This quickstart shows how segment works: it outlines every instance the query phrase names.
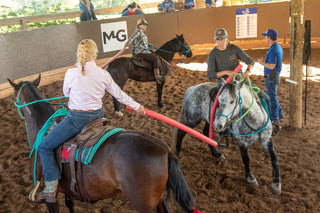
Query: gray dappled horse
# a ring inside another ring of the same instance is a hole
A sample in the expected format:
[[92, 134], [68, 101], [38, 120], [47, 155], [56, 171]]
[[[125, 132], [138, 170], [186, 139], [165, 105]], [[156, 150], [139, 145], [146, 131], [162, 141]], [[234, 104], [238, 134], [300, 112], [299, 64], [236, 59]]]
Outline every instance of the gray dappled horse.
[[[266, 151], [270, 155], [273, 170], [272, 174], [273, 178], [272, 189], [273, 194], [277, 195], [281, 193], [281, 183], [279, 175], [279, 161], [274, 149], [272, 135], [272, 126], [268, 115], [260, 100], [257, 95], [251, 92], [249, 86], [243, 82], [247, 81], [228, 83], [227, 85], [223, 80], [223, 87], [219, 99], [219, 103], [213, 125], [216, 131], [221, 132], [229, 129], [237, 142], [245, 168], [245, 175], [246, 179], [249, 184], [258, 185], [257, 181], [251, 173], [249, 165], [250, 161], [248, 153], [248, 146], [258, 141], [260, 141]], [[211, 90], [217, 86], [217, 83], [207, 82], [188, 88], [185, 94], [181, 113], [179, 119], [180, 122], [192, 128], [196, 127], [204, 118], [206, 121], [206, 125], [204, 129], [204, 134], [208, 135], [208, 129], [209, 125], [211, 108], [213, 104], [210, 95]], [[186, 133], [175, 128], [173, 132], [172, 151], [179, 154], [183, 137]], [[224, 156], [213, 147], [209, 145], [212, 155], [224, 159]], [[246, 114], [243, 118], [239, 118], [244, 114]]]

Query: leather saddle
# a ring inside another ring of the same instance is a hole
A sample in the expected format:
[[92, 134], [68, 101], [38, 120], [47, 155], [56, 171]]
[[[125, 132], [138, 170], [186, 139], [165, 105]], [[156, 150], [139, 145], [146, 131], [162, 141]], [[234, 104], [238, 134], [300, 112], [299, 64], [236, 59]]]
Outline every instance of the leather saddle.
[[[153, 70], [153, 64], [150, 62], [146, 60], [142, 57], [138, 55], [134, 56], [133, 56], [130, 58], [134, 65], [147, 69]], [[161, 57], [153, 53], [150, 54], [153, 54], [160, 59], [160, 72], [165, 69], [169, 69], [170, 67], [170, 63], [166, 61]]]
[[[82, 200], [87, 200], [88, 198], [85, 188], [83, 184], [83, 179], [81, 169], [81, 160], [82, 156], [80, 151], [78, 151], [78, 158], [76, 162], [76, 158], [77, 150], [82, 150], [81, 149], [86, 147], [90, 147], [96, 144], [103, 135], [110, 129], [107, 125], [110, 122], [105, 118], [99, 118], [89, 123], [83, 127], [79, 134], [70, 139], [63, 144], [57, 149], [56, 153], [56, 157], [61, 173], [62, 169], [62, 163], [69, 163], [70, 168], [71, 182], [70, 187], [75, 196]], [[69, 161], [67, 162], [63, 162], [61, 155], [62, 148], [70, 148]], [[77, 169], [76, 167], [77, 164]]]

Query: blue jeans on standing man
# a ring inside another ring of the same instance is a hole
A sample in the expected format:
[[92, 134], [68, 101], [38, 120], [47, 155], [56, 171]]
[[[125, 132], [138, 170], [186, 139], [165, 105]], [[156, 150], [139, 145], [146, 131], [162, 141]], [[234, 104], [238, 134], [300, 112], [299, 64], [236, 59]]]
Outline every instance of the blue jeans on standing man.
[[269, 95], [270, 99], [271, 110], [270, 115], [272, 121], [279, 121], [279, 118], [283, 118], [284, 117], [281, 105], [280, 104], [277, 95], [277, 89], [278, 85], [280, 82], [280, 75], [278, 75], [275, 80], [271, 80], [269, 75], [267, 78], [266, 76], [264, 80], [266, 91], [266, 93]]
[[63, 143], [72, 137], [78, 134], [84, 126], [95, 119], [104, 117], [103, 109], [99, 109], [92, 112], [81, 112], [69, 111], [69, 115], [65, 118], [55, 127], [49, 133], [39, 145], [38, 150], [40, 156], [44, 177], [45, 175], [45, 181], [51, 181], [56, 180], [61, 178], [58, 166], [56, 162], [55, 155], [55, 149], [59, 147]]

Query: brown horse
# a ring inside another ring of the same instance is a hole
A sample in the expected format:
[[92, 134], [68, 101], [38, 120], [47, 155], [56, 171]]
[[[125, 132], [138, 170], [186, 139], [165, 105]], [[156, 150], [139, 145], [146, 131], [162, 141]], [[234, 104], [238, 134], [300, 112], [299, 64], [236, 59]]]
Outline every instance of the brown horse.
[[[119, 86], [122, 89], [125, 85], [128, 79], [130, 79], [142, 82], [146, 82], [155, 81], [154, 73], [151, 64], [149, 68], [143, 67], [141, 65], [137, 65], [131, 57], [121, 57], [116, 59], [109, 64], [107, 70], [111, 75], [113, 79]], [[192, 52], [190, 48], [186, 42], [182, 34], [177, 36], [171, 40], [167, 42], [153, 53], [157, 55], [162, 59], [162, 65], [160, 69], [161, 75], [165, 78], [170, 72], [170, 64], [173, 58], [176, 53], [185, 55], [188, 58], [192, 57]], [[162, 101], [162, 93], [165, 80], [163, 80], [159, 83], [157, 83], [158, 101], [158, 107], [164, 109], [165, 105]], [[117, 115], [122, 116], [122, 113], [120, 109], [119, 102], [113, 97], [114, 108]]]
[[[180, 169], [178, 159], [171, 152], [165, 143], [154, 137], [139, 131], [121, 131], [107, 139], [100, 147], [91, 163], [87, 165], [83, 164], [82, 167], [84, 185], [91, 203], [100, 200], [113, 197], [121, 191], [128, 200], [134, 209], [141, 213], [169, 212], [169, 211], [162, 197], [163, 192], [166, 187], [168, 196], [172, 192], [175, 200], [179, 203], [183, 210], [189, 213], [193, 212], [193, 196], [188, 186]], [[13, 87], [17, 96], [17, 106], [22, 117], [25, 118], [30, 148], [33, 146], [39, 131], [47, 120], [55, 111], [48, 102], [40, 100], [44, 100], [37, 87], [40, 81], [40, 76], [32, 82], [28, 81], [24, 81], [17, 84], [8, 79], [8, 80]], [[74, 195], [70, 188], [71, 177], [69, 164], [63, 164], [61, 179], [58, 186], [59, 190], [65, 194], [65, 202], [70, 211], [73, 212], [73, 199]], [[50, 212], [59, 212], [57, 203], [46, 203]], [[31, 159], [31, 177], [33, 174], [34, 154]]]

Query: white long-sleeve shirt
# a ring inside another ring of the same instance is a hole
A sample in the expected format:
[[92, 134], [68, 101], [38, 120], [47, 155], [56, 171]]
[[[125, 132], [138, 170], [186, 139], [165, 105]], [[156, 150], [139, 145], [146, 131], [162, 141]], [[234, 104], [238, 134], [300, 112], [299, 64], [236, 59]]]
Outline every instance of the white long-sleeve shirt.
[[127, 105], [136, 110], [140, 107], [140, 104], [136, 102], [129, 96], [121, 90], [119, 86], [114, 82], [110, 74], [106, 71], [97, 66], [93, 60], [86, 63], [84, 68], [85, 70], [85, 76], [81, 75], [82, 66], [78, 66], [75, 68], [71, 68], [67, 71], [64, 79], [63, 88], [63, 92], [66, 97], [69, 97], [68, 107], [72, 110], [84, 110], [84, 111], [102, 109], [102, 99], [106, 91], [110, 93], [114, 97], [121, 103]]

